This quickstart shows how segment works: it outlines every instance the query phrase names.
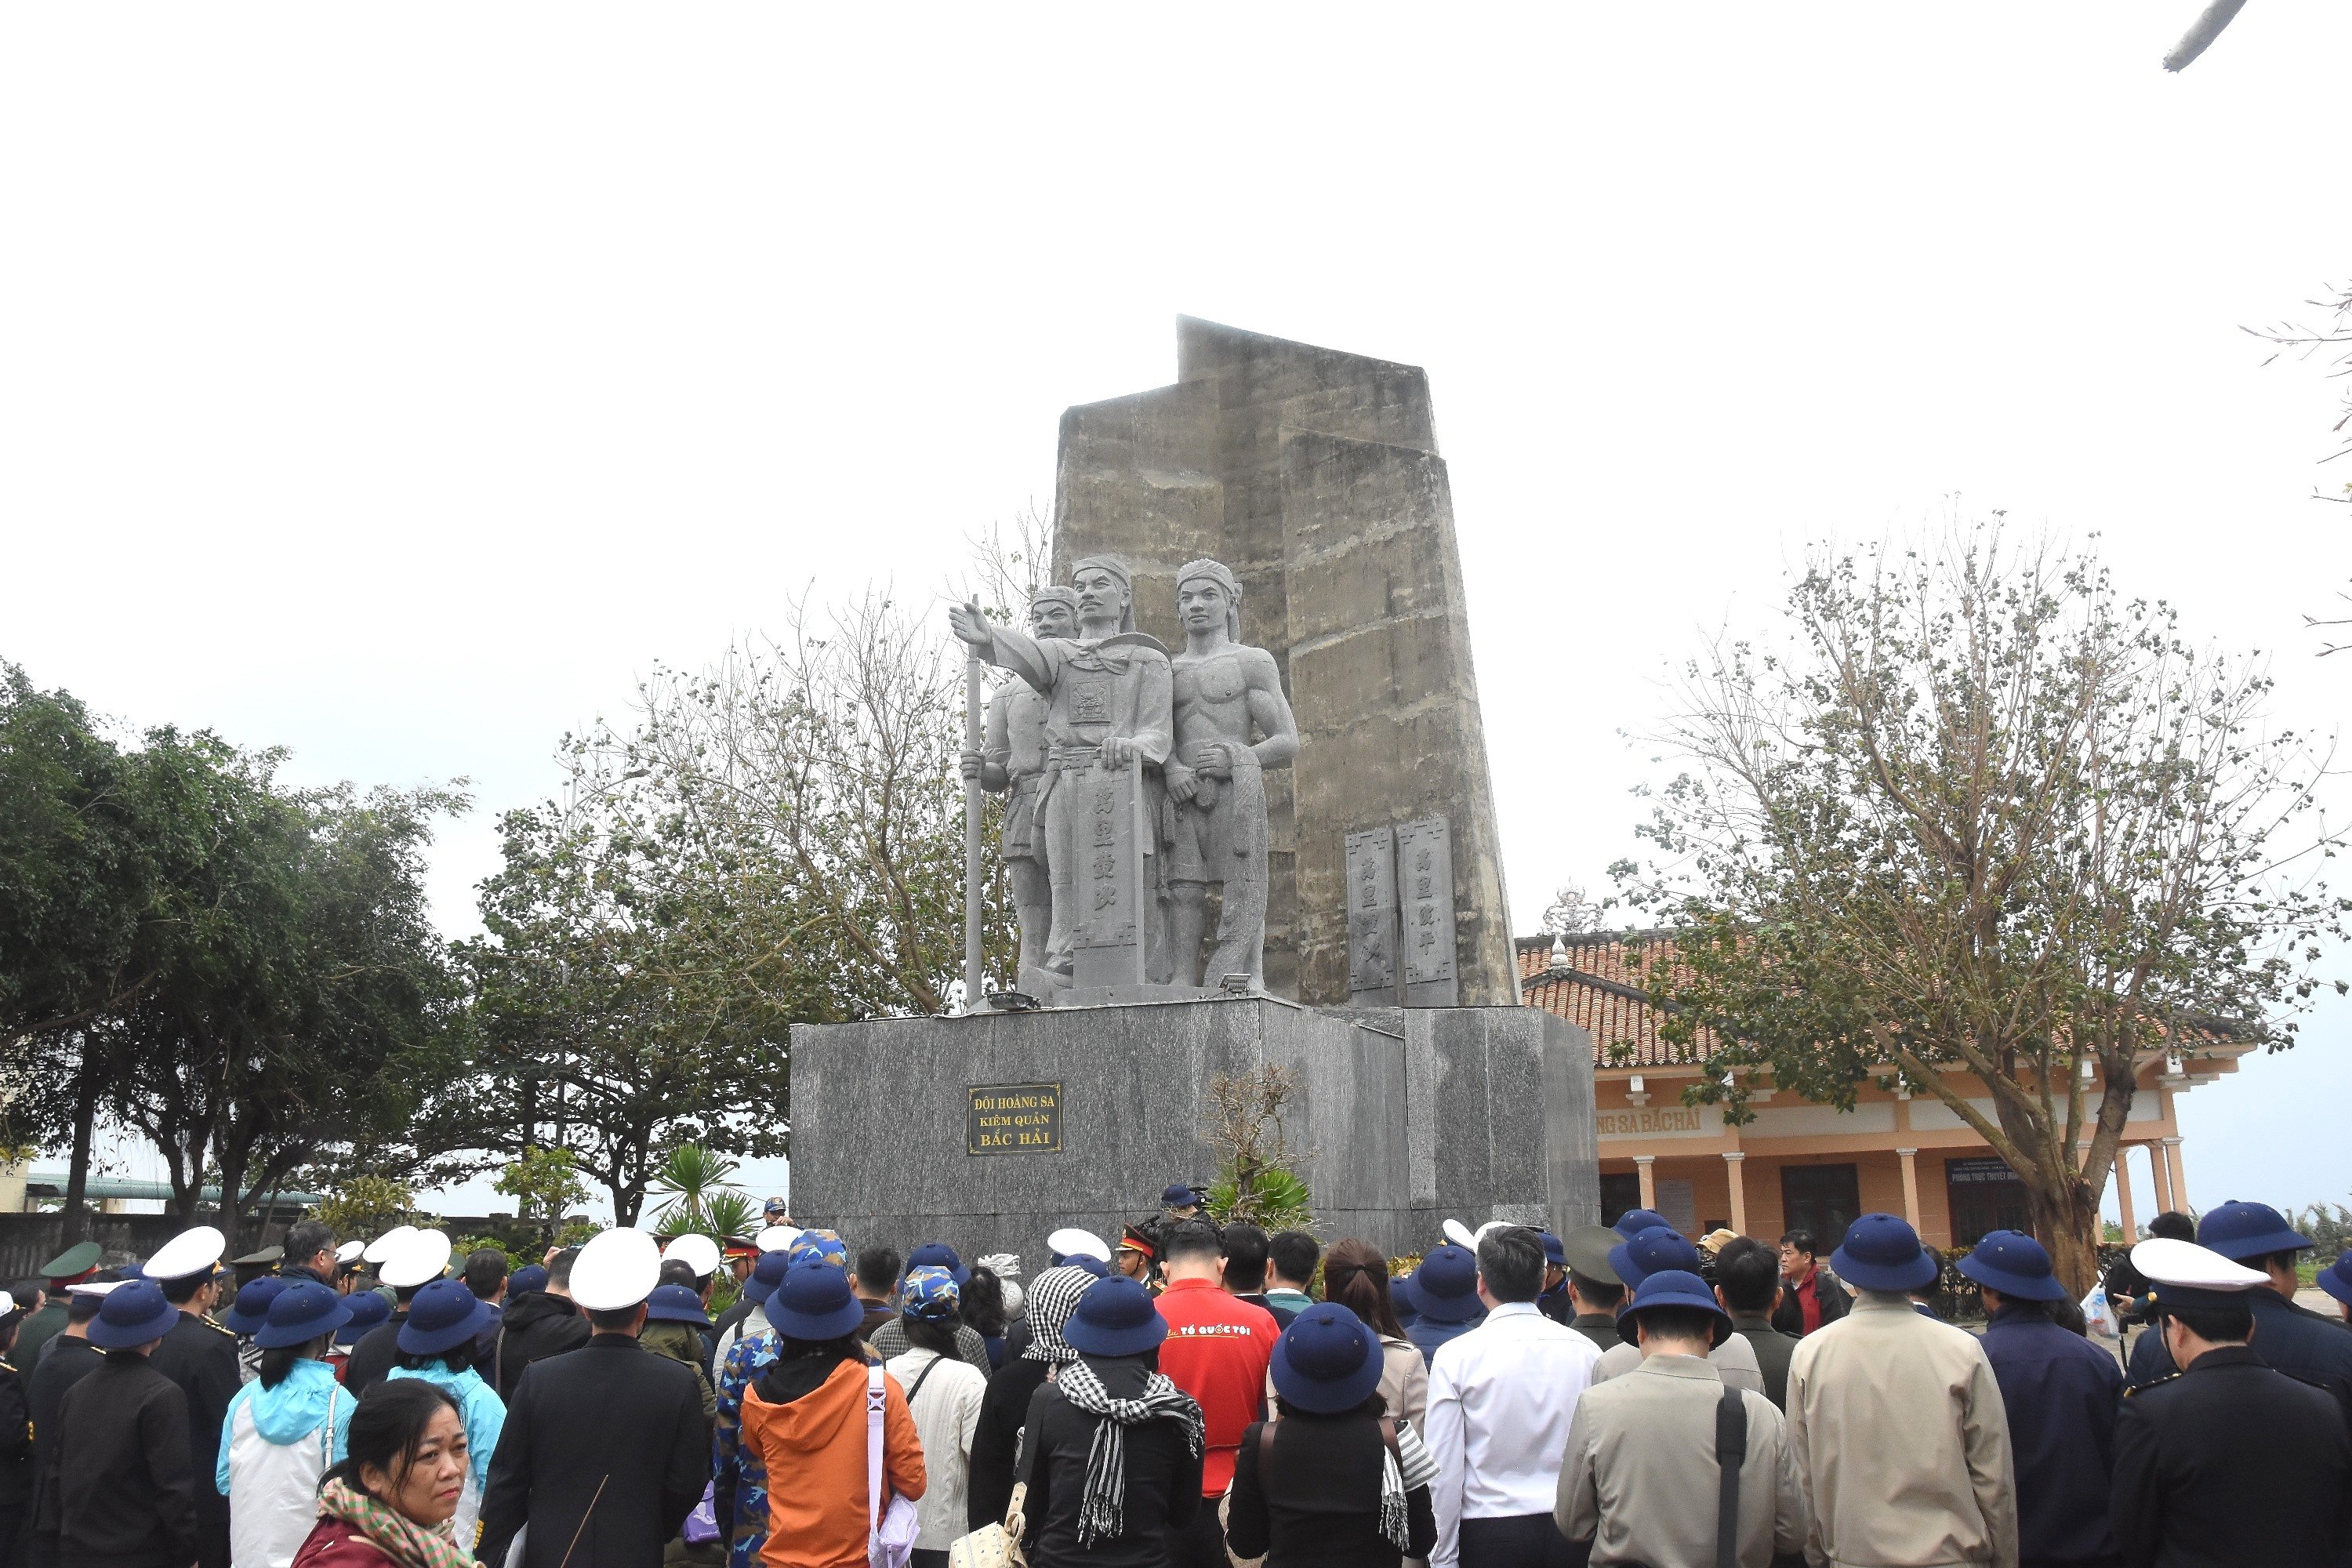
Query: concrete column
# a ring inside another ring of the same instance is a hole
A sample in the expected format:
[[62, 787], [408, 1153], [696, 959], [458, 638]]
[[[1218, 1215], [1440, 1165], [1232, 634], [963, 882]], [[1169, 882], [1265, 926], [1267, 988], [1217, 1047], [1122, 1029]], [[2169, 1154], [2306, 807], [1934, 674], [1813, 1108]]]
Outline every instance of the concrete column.
[[1748, 1222], [1743, 1177], [1744, 1152], [1731, 1151], [1724, 1152], [1728, 1181], [1731, 1228], [1742, 1236], [1748, 1235]]
[[2116, 1150], [2115, 1168], [2121, 1226], [2126, 1247], [2132, 1246], [2137, 1238], [2128, 1155], [2131, 1145], [2120, 1142]]
[[2147, 1145], [2151, 1167], [2153, 1194], [2159, 1212], [2174, 1210], [2179, 1206], [2174, 1202], [2169, 1173], [2158, 1143], [2152, 1142]]
[[1637, 1168], [1641, 1206], [1654, 1210], [1656, 1203], [1654, 1176], [1654, 1170], [1655, 1155], [1633, 1155]]
[[1915, 1148], [1899, 1148], [1897, 1152], [1901, 1163], [1905, 1207], [1905, 1218], [1916, 1229], [1920, 1223], [1918, 1187], [1916, 1159], [1918, 1151]]
[[2163, 1138], [2166, 1159], [2169, 1171], [2173, 1206], [2183, 1214], [2189, 1212], [2189, 1199], [2181, 1152], [2182, 1137], [2175, 1135]]

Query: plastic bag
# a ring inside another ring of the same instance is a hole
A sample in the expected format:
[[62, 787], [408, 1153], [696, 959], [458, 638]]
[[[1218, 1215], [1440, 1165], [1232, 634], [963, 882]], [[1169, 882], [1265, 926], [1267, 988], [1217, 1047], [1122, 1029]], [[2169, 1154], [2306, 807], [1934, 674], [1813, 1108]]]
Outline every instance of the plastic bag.
[[2109, 1339], [2118, 1338], [2119, 1331], [2116, 1317], [2109, 1304], [2104, 1285], [2096, 1286], [2082, 1299], [2080, 1303], [2089, 1332]]
[[688, 1515], [681, 1530], [682, 1539], [688, 1544], [707, 1544], [718, 1542], [721, 1534], [715, 1514], [714, 1485], [707, 1484], [701, 1499]]

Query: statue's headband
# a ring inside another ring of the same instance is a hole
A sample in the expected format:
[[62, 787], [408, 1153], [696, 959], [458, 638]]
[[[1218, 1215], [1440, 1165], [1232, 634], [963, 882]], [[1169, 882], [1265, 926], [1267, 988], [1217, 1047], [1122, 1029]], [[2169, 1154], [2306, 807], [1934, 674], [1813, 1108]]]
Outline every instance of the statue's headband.
[[1097, 569], [1106, 572], [1116, 578], [1123, 590], [1131, 592], [1131, 574], [1124, 562], [1114, 556], [1088, 556], [1075, 562], [1071, 568], [1071, 575], [1074, 579], [1087, 570]]
[[1078, 596], [1075, 589], [1065, 585], [1051, 585], [1039, 589], [1029, 597], [1032, 608], [1048, 603], [1057, 603], [1066, 605], [1074, 611], [1078, 607]]
[[1223, 563], [1211, 559], [1199, 559], [1185, 563], [1177, 573], [1176, 586], [1180, 594], [1186, 582], [1195, 578], [1205, 577], [1217, 582], [1224, 590], [1229, 599], [1237, 602], [1241, 595], [1241, 588], [1234, 573]]

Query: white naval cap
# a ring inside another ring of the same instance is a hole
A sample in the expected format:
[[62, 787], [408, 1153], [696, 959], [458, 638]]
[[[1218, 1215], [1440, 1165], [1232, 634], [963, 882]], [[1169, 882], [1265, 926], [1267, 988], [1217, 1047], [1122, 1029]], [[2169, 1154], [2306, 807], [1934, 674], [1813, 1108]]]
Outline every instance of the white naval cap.
[[340, 1245], [336, 1254], [336, 1262], [339, 1267], [349, 1267], [362, 1258], [367, 1245], [358, 1240], [351, 1240]]
[[767, 1226], [758, 1233], [754, 1239], [756, 1247], [762, 1253], [787, 1250], [803, 1234], [802, 1228], [793, 1226]]
[[446, 1232], [411, 1229], [409, 1236], [400, 1238], [379, 1265], [379, 1277], [384, 1284], [399, 1289], [420, 1287], [442, 1276], [451, 1257], [452, 1244]]
[[116, 1289], [133, 1282], [127, 1279], [83, 1281], [68, 1287], [68, 1294], [101, 1298]]
[[2205, 1247], [2177, 1238], [2157, 1237], [2136, 1244], [2129, 1255], [2132, 1266], [2151, 1282], [2156, 1304], [2193, 1310], [2241, 1306], [2246, 1290], [2271, 1283], [2266, 1273], [2243, 1266]]
[[1108, 1264], [1111, 1258], [1111, 1250], [1101, 1237], [1087, 1230], [1073, 1226], [1055, 1230], [1045, 1240], [1050, 1252], [1059, 1258], [1088, 1257]]
[[608, 1311], [630, 1308], [648, 1300], [658, 1283], [662, 1258], [657, 1244], [649, 1233], [634, 1227], [616, 1227], [603, 1231], [584, 1245], [573, 1263], [571, 1284], [572, 1300], [583, 1310]]
[[719, 1267], [722, 1256], [717, 1242], [706, 1235], [688, 1232], [675, 1237], [661, 1252], [662, 1261], [678, 1260], [687, 1263], [698, 1278], [710, 1276]]
[[158, 1281], [175, 1280], [211, 1271], [219, 1262], [226, 1246], [222, 1231], [210, 1226], [196, 1226], [178, 1234], [155, 1251], [142, 1268], [143, 1278]]
[[369, 1263], [381, 1265], [399, 1244], [406, 1238], [416, 1234], [416, 1227], [408, 1224], [394, 1227], [365, 1246], [362, 1257]]

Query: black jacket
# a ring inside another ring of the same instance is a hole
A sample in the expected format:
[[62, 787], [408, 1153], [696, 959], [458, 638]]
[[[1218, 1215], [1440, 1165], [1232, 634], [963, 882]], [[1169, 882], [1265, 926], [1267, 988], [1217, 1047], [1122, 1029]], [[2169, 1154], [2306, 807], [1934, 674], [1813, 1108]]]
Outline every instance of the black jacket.
[[[2352, 1428], [2352, 1333], [2346, 1333], [2343, 1323], [2296, 1305], [2266, 1285], [2246, 1291], [2248, 1308], [2253, 1318], [2252, 1351], [2263, 1363], [2299, 1381], [2323, 1388], [2336, 1398], [2348, 1428]], [[2159, 1330], [2143, 1333], [2133, 1345], [2126, 1381], [2136, 1385], [2148, 1385], [2178, 1373]]]
[[1244, 1300], [1266, 1311], [1275, 1319], [1277, 1330], [1286, 1329], [1297, 1315], [1297, 1310], [1276, 1306], [1264, 1292], [1236, 1296], [1236, 1300]]
[[59, 1419], [59, 1562], [74, 1568], [183, 1568], [199, 1554], [195, 1477], [192, 1467], [187, 1402], [181, 1390], [136, 1351], [113, 1352], [64, 1394]]
[[1003, 1521], [1014, 1481], [1014, 1467], [1019, 1436], [1034, 1394], [1045, 1384], [1047, 1365], [1040, 1361], [1010, 1358], [991, 1376], [977, 1419], [971, 1448], [968, 1482], [968, 1525], [974, 1531]]
[[2340, 1543], [2352, 1536], [2352, 1444], [2336, 1403], [2326, 1393], [2266, 1367], [2249, 1346], [2225, 1346], [2208, 1351], [2184, 1373], [2130, 1393], [2117, 1419], [2110, 1520], [2116, 1546], [2128, 1568], [2320, 1568], [2338, 1564]]
[[[1129, 1428], [1125, 1434], [1126, 1467], [1122, 1535], [1079, 1548], [1078, 1517], [1097, 1418], [1072, 1407], [1056, 1384], [1046, 1384], [1033, 1395], [1025, 1423], [1035, 1451], [1025, 1464], [1028, 1558], [1033, 1568], [1168, 1568], [1170, 1531], [1189, 1524], [1201, 1506], [1202, 1457], [1192, 1453], [1180, 1428], [1173, 1421], [1155, 1420]], [[1135, 1398], [1143, 1393], [1148, 1370], [1141, 1358], [1086, 1358], [1113, 1398]]]
[[408, 1316], [407, 1307], [396, 1307], [387, 1321], [369, 1331], [354, 1344], [344, 1366], [343, 1386], [356, 1398], [386, 1376], [398, 1361], [397, 1337]]
[[516, 1530], [529, 1521], [523, 1568], [555, 1568], [568, 1559], [570, 1568], [641, 1568], [661, 1562], [666, 1542], [677, 1534], [710, 1478], [710, 1430], [702, 1410], [700, 1386], [689, 1367], [646, 1351], [628, 1334], [596, 1334], [581, 1351], [537, 1359], [516, 1387], [490, 1466], [482, 1502], [478, 1561], [499, 1568]]
[[0, 1510], [21, 1510], [33, 1494], [32, 1437], [26, 1382], [13, 1367], [0, 1366]]
[[[1851, 1305], [1853, 1297], [1837, 1281], [1817, 1264], [1814, 1276], [1822, 1327], [1844, 1318]], [[1790, 1337], [1801, 1339], [1805, 1332], [1797, 1284], [1785, 1279], [1781, 1282], [1784, 1294], [1780, 1305], [1771, 1315], [1772, 1327]]]
[[[1379, 1532], [1379, 1516], [1384, 1442], [1380, 1420], [1359, 1413], [1326, 1415], [1290, 1412], [1274, 1425], [1254, 1424], [1244, 1433], [1238, 1451], [1226, 1524], [1226, 1539], [1236, 1559], [1265, 1557], [1267, 1568], [1394, 1568], [1403, 1554]], [[1436, 1530], [1429, 1490], [1425, 1485], [1406, 1493], [1410, 1554], [1425, 1558], [1435, 1542]]]
[[242, 1384], [236, 1338], [228, 1331], [200, 1316], [183, 1310], [176, 1323], [152, 1352], [148, 1364], [179, 1387], [185, 1398], [189, 1428], [189, 1458], [196, 1475], [206, 1482], [196, 1489], [195, 1503], [198, 1523], [198, 1559], [204, 1568], [229, 1568], [228, 1500], [209, 1483], [214, 1475], [226, 1409]]
[[84, 1338], [58, 1334], [41, 1356], [28, 1381], [27, 1398], [34, 1439], [34, 1490], [29, 1543], [31, 1568], [56, 1568], [59, 1513], [58, 1458], [60, 1407], [65, 1392], [102, 1363], [103, 1355]]
[[588, 1344], [593, 1333], [592, 1325], [571, 1300], [541, 1291], [531, 1291], [514, 1299], [502, 1313], [500, 1340], [494, 1352], [497, 1388], [503, 1399], [511, 1402], [525, 1369], [535, 1361], [577, 1350]]

